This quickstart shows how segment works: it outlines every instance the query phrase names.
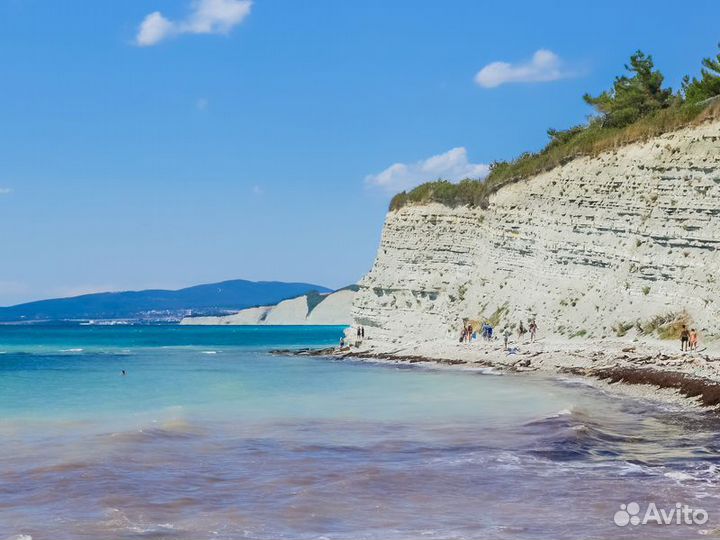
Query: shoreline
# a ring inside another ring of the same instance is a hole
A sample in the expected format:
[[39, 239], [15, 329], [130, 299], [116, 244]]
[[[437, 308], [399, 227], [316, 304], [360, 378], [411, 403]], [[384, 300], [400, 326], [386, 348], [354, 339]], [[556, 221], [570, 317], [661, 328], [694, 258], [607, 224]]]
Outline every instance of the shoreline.
[[456, 343], [440, 340], [409, 344], [394, 344], [367, 339], [355, 346], [341, 348], [333, 347], [320, 349], [274, 350], [274, 354], [327, 357], [343, 360], [373, 361], [415, 365], [430, 365], [450, 369], [485, 368], [501, 373], [545, 375], [554, 378], [571, 376], [579, 378], [596, 388], [612, 393], [663, 404], [713, 411], [720, 410], [720, 356], [705, 349], [690, 352], [670, 351], [669, 342], [636, 342], [603, 340], [582, 342], [576, 341], [543, 339], [511, 345], [518, 352], [508, 353], [499, 342], [476, 341], [469, 343]]

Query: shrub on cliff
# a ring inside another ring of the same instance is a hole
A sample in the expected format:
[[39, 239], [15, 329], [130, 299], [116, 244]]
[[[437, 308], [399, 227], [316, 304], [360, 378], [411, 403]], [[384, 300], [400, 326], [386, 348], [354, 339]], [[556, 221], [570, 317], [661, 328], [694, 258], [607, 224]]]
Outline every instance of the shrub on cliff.
[[465, 179], [456, 184], [445, 180], [439, 180], [422, 184], [407, 192], [402, 192], [394, 196], [390, 204], [390, 210], [396, 210], [408, 204], [417, 204], [427, 202], [439, 202], [449, 207], [466, 206], [483, 206], [483, 202], [487, 199], [486, 186], [484, 182], [472, 179]]
[[637, 326], [639, 330], [645, 335], [651, 335], [656, 334], [660, 339], [669, 340], [674, 340], [679, 339], [683, 327], [690, 327], [693, 321], [689, 314], [685, 311], [673, 312], [657, 315], [643, 323], [638, 321]]

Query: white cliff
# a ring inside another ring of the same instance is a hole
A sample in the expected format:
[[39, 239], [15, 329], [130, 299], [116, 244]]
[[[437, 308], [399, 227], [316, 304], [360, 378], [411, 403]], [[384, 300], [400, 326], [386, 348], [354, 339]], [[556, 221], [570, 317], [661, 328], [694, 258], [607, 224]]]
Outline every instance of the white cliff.
[[307, 316], [306, 323], [313, 325], [349, 325], [352, 323], [351, 310], [352, 303], [355, 295], [355, 290], [343, 289], [326, 296]]
[[272, 308], [272, 306], [261, 306], [242, 310], [235, 314], [224, 316], [188, 317], [181, 320], [180, 324], [185, 325], [253, 325], [262, 324], [262, 322]]
[[388, 213], [373, 269], [363, 278], [353, 304], [353, 322], [367, 327], [369, 337], [379, 342], [394, 343], [457, 338], [463, 319], [495, 318], [502, 327], [536, 319], [543, 335], [602, 338], [657, 331], [655, 317], [671, 314], [666, 320], [685, 317], [707, 337], [720, 334], [720, 134], [720, 122], [715, 121], [616, 149], [594, 157], [579, 158], [550, 171], [505, 187], [492, 196], [488, 208], [451, 208], [438, 204], [408, 206]]
[[338, 290], [332, 293], [319, 295], [304, 295], [283, 301], [274, 306], [264, 306], [249, 308], [227, 316], [207, 317], [186, 317], [179, 323], [183, 325], [346, 325], [351, 323], [351, 308], [355, 292], [352, 288]]
[[306, 295], [295, 298], [282, 301], [269, 311], [263, 323], [270, 325], [295, 325], [304, 324], [308, 313], [308, 303]]

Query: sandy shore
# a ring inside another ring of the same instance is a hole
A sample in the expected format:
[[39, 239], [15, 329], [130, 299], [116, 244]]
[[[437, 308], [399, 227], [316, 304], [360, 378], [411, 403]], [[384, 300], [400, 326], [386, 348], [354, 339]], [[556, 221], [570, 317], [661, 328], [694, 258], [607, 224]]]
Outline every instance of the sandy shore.
[[489, 368], [500, 372], [531, 373], [557, 377], [576, 377], [605, 390], [642, 399], [688, 407], [718, 408], [720, 404], [720, 355], [717, 350], [701, 349], [696, 352], [680, 352], [679, 342], [657, 341], [630, 342], [626, 341], [604, 341], [556, 340], [545, 338], [532, 343], [528, 340], [512, 343], [510, 352], [505, 350], [501, 341], [477, 341], [462, 343], [441, 340], [407, 344], [388, 344], [367, 339], [353, 347], [302, 351], [298, 354], [330, 356], [340, 358], [420, 364], [430, 364], [457, 369]]

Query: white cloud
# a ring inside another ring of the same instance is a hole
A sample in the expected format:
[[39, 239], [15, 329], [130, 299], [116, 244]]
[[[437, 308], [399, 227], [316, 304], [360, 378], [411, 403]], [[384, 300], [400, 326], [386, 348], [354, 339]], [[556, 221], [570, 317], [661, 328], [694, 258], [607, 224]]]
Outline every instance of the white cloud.
[[175, 32], [174, 24], [163, 16], [160, 12], [153, 12], [145, 17], [140, 26], [136, 39], [136, 44], [140, 46], [151, 46], [156, 44]]
[[436, 155], [410, 164], [400, 163], [395, 163], [379, 173], [366, 176], [365, 181], [367, 185], [380, 188], [389, 192], [396, 192], [409, 189], [424, 182], [436, 180], [440, 178], [445, 180], [456, 181], [466, 178], [483, 178], [489, 173], [489, 167], [485, 164], [475, 164], [469, 162], [466, 147], [456, 147], [442, 154]]
[[539, 82], [548, 82], [570, 77], [574, 75], [571, 71], [566, 70], [563, 62], [558, 55], [549, 50], [541, 49], [535, 52], [529, 62], [514, 64], [503, 62], [493, 62], [482, 68], [475, 76], [475, 82], [479, 85], [486, 88], [493, 88], [508, 83]]
[[193, 4], [193, 11], [190, 17], [185, 21], [183, 30], [190, 33], [203, 34], [226, 34], [235, 26], [241, 23], [250, 12], [252, 4], [252, 0], [195, 0]]
[[0, 195], [5, 195], [9, 194], [13, 192], [12, 188], [6, 188], [0, 187]]
[[135, 43], [139, 46], [152, 46], [170, 37], [185, 34], [226, 34], [239, 24], [249, 15], [252, 5], [252, 0], [193, 0], [190, 14], [185, 19], [176, 21], [170, 20], [157, 11], [147, 15], [140, 25]]

